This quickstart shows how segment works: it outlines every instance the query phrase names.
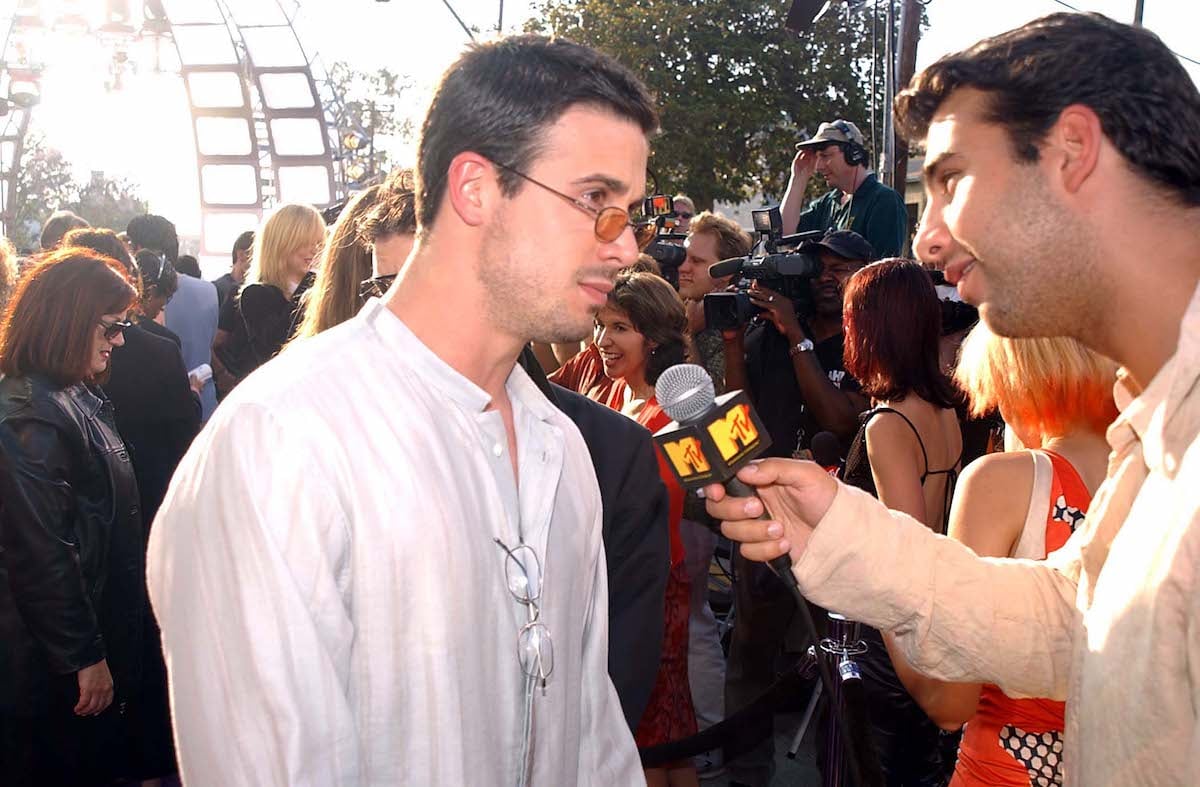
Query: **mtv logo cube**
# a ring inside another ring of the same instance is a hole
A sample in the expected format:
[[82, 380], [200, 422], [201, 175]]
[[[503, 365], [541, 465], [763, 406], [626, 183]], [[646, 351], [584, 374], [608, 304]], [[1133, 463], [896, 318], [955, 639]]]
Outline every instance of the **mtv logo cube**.
[[771, 445], [770, 438], [745, 394], [740, 391], [734, 391], [717, 398], [712, 408], [695, 422], [684, 424], [674, 422], [655, 434], [654, 439], [681, 485], [686, 489], [695, 489], [711, 483], [725, 483], [745, 463], [758, 456]]

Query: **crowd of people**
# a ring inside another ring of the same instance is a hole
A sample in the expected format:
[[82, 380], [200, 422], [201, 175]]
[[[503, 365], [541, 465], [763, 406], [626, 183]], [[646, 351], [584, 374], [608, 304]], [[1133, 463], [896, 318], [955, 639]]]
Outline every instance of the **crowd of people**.
[[[205, 282], [166, 217], [139, 215], [120, 233], [61, 210], [44, 222], [41, 253], [22, 259], [0, 243], [0, 773], [3, 784], [341, 784], [694, 785], [722, 774], [732, 785], [768, 786], [775, 771], [773, 695], [807, 674], [815, 632], [767, 561], [786, 554], [819, 625], [834, 611], [862, 622], [863, 749], [888, 786], [1188, 783], [1196, 755], [1194, 531], [1196, 312], [1200, 94], [1154, 36], [1093, 15], [1057, 14], [980, 44], [920, 73], [896, 105], [901, 126], [926, 148], [927, 209], [911, 233], [902, 197], [875, 178], [864, 138], [853, 121], [835, 118], [798, 145], [780, 212], [785, 231], [816, 231], [796, 247], [816, 272], [747, 280], [711, 273], [715, 262], [753, 254], [759, 240], [732, 219], [676, 194], [670, 226], [686, 254], [671, 277], [645, 251], [663, 226], [640, 212], [658, 111], [636, 74], [596, 51], [567, 41], [520, 35], [472, 47], [441, 79], [422, 128], [416, 164], [351, 197], [331, 225], [313, 205], [283, 204], [233, 242], [229, 272]], [[654, 385], [670, 366], [698, 364], [719, 392], [744, 390], [771, 440], [766, 459], [741, 473], [760, 498], [731, 499], [719, 485], [687, 494], [651, 436], [673, 422]], [[1132, 211], [1159, 230], [1160, 252], [1135, 288], [1115, 216]], [[732, 541], [730, 631], [717, 623], [708, 584], [720, 533]], [[748, 321], [714, 324], [714, 302], [734, 291], [752, 306]], [[1029, 107], [1032, 90], [1082, 68], [1094, 70]], [[1139, 132], [1151, 113], [1171, 112], [1179, 132], [1147, 131], [1158, 147]], [[1115, 69], [1153, 76], [1152, 90], [1126, 74], [1129, 91], [1110, 99]], [[814, 174], [831, 190], [805, 204]], [[1126, 536], [1125, 512], [1144, 530]]]

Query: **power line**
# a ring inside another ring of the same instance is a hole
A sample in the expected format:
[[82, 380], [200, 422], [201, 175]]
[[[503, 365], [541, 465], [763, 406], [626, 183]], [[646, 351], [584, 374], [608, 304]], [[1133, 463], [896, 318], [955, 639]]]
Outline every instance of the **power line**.
[[475, 41], [475, 37], [470, 29], [463, 21], [451, 5], [449, 0], [441, 0], [473, 43]]
[[[1174, 50], [1169, 50], [1174, 55], [1184, 61], [1200, 66], [1200, 60], [1184, 55]], [[1079, 13], [1086, 13], [1086, 10], [1078, 8], [1062, 0], [1051, 0], [1059, 5]]]

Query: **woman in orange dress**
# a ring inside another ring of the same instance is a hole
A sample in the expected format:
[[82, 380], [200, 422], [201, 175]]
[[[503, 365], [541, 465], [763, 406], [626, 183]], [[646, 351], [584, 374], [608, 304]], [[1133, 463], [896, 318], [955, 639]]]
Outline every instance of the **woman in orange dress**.
[[[1117, 413], [1112, 397], [1116, 366], [1071, 339], [1010, 339], [996, 336], [981, 322], [965, 340], [955, 378], [966, 394], [974, 417], [998, 409], [1011, 432], [1028, 449], [990, 454], [971, 464], [963, 473], [951, 508], [949, 534], [983, 556], [1012, 557], [1042, 560], [1061, 547], [1083, 520], [1092, 496], [1105, 475], [1109, 448], [1103, 434]], [[895, 651], [892, 658], [905, 685], [927, 714], [944, 729], [953, 730], [965, 725], [951, 787], [1044, 787], [1060, 784], [1064, 703], [1045, 699], [1014, 699], [994, 685], [947, 683], [919, 676]]]
[[[615, 382], [603, 403], [630, 416], [654, 433], [671, 422], [655, 398], [654, 385], [663, 370], [685, 360], [687, 319], [681, 299], [665, 280], [649, 272], [622, 273], [596, 319], [595, 340], [607, 378]], [[634, 736], [640, 750], [695, 735], [697, 728], [688, 680], [687, 657], [690, 588], [679, 529], [685, 495], [666, 463], [661, 451], [657, 451], [660, 473], [669, 495], [670, 567], [666, 591], [662, 658], [651, 697]], [[695, 770], [689, 759], [645, 769], [648, 787], [699, 785]]]

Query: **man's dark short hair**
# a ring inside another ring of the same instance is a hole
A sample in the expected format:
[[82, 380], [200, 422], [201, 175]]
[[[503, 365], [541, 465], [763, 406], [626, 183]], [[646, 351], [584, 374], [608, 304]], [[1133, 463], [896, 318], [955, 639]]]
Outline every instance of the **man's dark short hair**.
[[[450, 161], [467, 150], [517, 170], [525, 171], [538, 155], [546, 129], [571, 108], [580, 104], [602, 108], [638, 125], [648, 136], [658, 129], [658, 117], [648, 90], [632, 72], [605, 54], [561, 38], [520, 35], [473, 46], [446, 71], [435, 92], [422, 127], [418, 151], [416, 211], [420, 228], [431, 228], [445, 192]], [[502, 170], [497, 175], [505, 196], [515, 195], [523, 183], [515, 174]]]
[[130, 241], [136, 248], [162, 252], [173, 266], [178, 262], [179, 243], [175, 225], [164, 217], [151, 214], [144, 214], [131, 219], [126, 230]]
[[1064, 109], [1073, 104], [1084, 104], [1098, 115], [1104, 133], [1136, 172], [1188, 205], [1200, 205], [1200, 93], [1183, 66], [1157, 36], [1143, 28], [1118, 23], [1099, 14], [1061, 13], [1047, 16], [978, 43], [964, 51], [946, 56], [920, 72], [894, 102], [899, 130], [911, 141], [923, 140], [936, 112], [955, 90], [972, 87], [989, 95], [988, 121], [1006, 127], [1016, 158], [1030, 162], [1038, 160], [1038, 145]]
[[89, 227], [91, 226], [86, 220], [69, 210], [58, 210], [53, 213], [43, 225], [39, 241], [43, 251], [49, 251], [58, 247], [65, 235], [72, 229]]
[[240, 234], [235, 241], [231, 253], [231, 263], [236, 263], [238, 253], [244, 251], [249, 252], [253, 246], [255, 235], [254, 230], [247, 230]]
[[201, 271], [197, 258], [192, 255], [181, 255], [175, 267], [178, 272], [191, 277], [199, 279], [203, 277]]

